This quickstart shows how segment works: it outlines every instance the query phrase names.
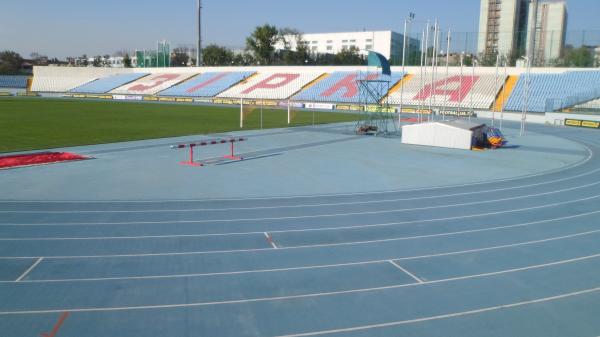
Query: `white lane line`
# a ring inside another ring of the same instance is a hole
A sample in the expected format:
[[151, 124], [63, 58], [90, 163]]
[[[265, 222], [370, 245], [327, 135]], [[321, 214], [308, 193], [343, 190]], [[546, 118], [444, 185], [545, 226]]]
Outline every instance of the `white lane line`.
[[482, 308], [473, 310], [446, 314], [391, 322], [377, 324], [358, 326], [353, 327], [318, 331], [295, 334], [281, 335], [276, 337], [303, 337], [332, 334], [337, 333], [346, 333], [373, 329], [405, 325], [443, 319], [453, 318], [489, 312], [542, 303], [554, 301], [593, 293], [600, 291], [600, 287], [598, 287], [569, 293], [548, 297], [514, 303]]
[[37, 265], [42, 262], [43, 258], [44, 257], [39, 257], [28, 269], [17, 278], [14, 282], [19, 282], [23, 280]]
[[286, 196], [255, 197], [251, 198], [226, 198], [204, 199], [189, 199], [135, 200], [1, 200], [0, 204], [5, 203], [45, 203], [49, 204], [66, 203], [88, 204], [91, 203], [101, 204], [120, 203], [128, 204], [145, 203], [169, 203], [192, 202], [238, 201], [267, 200], [274, 200], [305, 199], [327, 197], [333, 197], [354, 196], [384, 194], [423, 191], [430, 191], [484, 185], [521, 180], [559, 173], [582, 166], [588, 162], [594, 157], [594, 153], [590, 147], [585, 144], [578, 141], [569, 140], [582, 146], [588, 151], [588, 157], [580, 161], [567, 166], [556, 169], [529, 175], [477, 182], [461, 184], [420, 188], [379, 191], [343, 193], [322, 194], [308, 195]]
[[265, 232], [264, 231], [265, 238], [266, 236], [267, 241], [274, 249], [278, 249], [278, 247], [275, 243], [272, 237], [269, 233]]
[[327, 207], [336, 206], [389, 203], [408, 201], [454, 197], [470, 195], [493, 193], [505, 191], [552, 184], [559, 182], [571, 180], [594, 174], [600, 170], [600, 168], [588, 172], [566, 178], [558, 179], [539, 183], [502, 188], [469, 192], [446, 194], [420, 197], [408, 198], [400, 198], [350, 202], [328, 203], [271, 206], [243, 207], [227, 208], [202, 208], [180, 209], [154, 209], [132, 210], [84, 210], [40, 211], [36, 210], [28, 211], [6, 210], [0, 210], [0, 213], [29, 214], [77, 214], [100, 213], [157, 213], [180, 212], [217, 211], [252, 210], [287, 209], [314, 207]]
[[[263, 273], [293, 271], [302, 270], [321, 269], [350, 266], [355, 266], [382, 263], [387, 263], [390, 259], [383, 259], [379, 260], [372, 260], [353, 262], [334, 264], [318, 265], [295, 267], [267, 269], [222, 272], [187, 274], [141, 276], [119, 277], [90, 278], [64, 279], [28, 280], [22, 282], [35, 283], [42, 283], [51, 282], [55, 283], [62, 282], [108, 281], [121, 280], [167, 279], [176, 278], [185, 278], [213, 276], [234, 275]], [[521, 244], [505, 245], [469, 250], [418, 256], [406, 257], [396, 257], [391, 259], [399, 261], [414, 260], [419, 260], [438, 257], [476, 253], [484, 251], [498, 250], [502, 249], [536, 244], [541, 242], [526, 242]], [[573, 262], [598, 257], [600, 257], [600, 253], [580, 258], [571, 259], [564, 261]], [[11, 283], [7, 281], [0, 281], [0, 283]]]
[[[24, 238], [0, 238], [0, 242], [5, 241], [41, 241], [100, 240], [134, 240], [172, 238], [193, 238], [216, 237], [238, 236], [262, 234], [266, 232], [231, 232], [229, 233], [201, 234], [186, 234], [164, 235], [140, 236], [124, 236], [102, 237], [56, 237]], [[396, 238], [384, 239], [388, 241], [426, 238], [457, 235], [461, 234], [490, 231], [512, 228], [523, 227], [536, 224], [547, 223], [583, 217], [600, 213], [600, 211], [589, 212], [562, 217], [553, 218], [524, 223], [501, 226], [497, 226], [467, 230], [424, 235], [402, 237]], [[335, 231], [351, 229], [371, 228], [378, 227], [389, 227], [414, 223], [444, 221], [476, 217], [487, 216], [497, 214], [497, 212], [467, 216], [398, 222], [351, 226], [329, 227], [286, 230], [279, 230], [269, 231], [269, 233], [292, 233], [305, 232], [328, 231]], [[531, 210], [530, 209], [518, 209], [506, 212], [516, 212], [524, 210]], [[355, 242], [345, 242], [349, 244]]]
[[[475, 202], [411, 208], [374, 211], [325, 214], [319, 214], [277, 217], [248, 218], [226, 219], [187, 220], [148, 221], [114, 222], [88, 222], [66, 223], [19, 223], [15, 224], [5, 223], [1, 223], [0, 226], [71, 226], [94, 225], [117, 225], [140, 224], [163, 224], [186, 223], [212, 223], [262, 221], [269, 220], [289, 220], [296, 219], [319, 218], [337, 217], [359, 215], [387, 214], [448, 208], [462, 207], [503, 202], [562, 193], [597, 185], [600, 185], [600, 181], [592, 183], [560, 190], [514, 197], [479, 201]], [[596, 195], [579, 200], [586, 200], [600, 197], [600, 195]]]
[[424, 281], [419, 278], [412, 273], [407, 270], [401, 266], [397, 263], [392, 260], [389, 260], [388, 262], [401, 271], [406, 274], [419, 283], [423, 283]]
[[588, 260], [596, 257], [600, 257], [600, 254], [597, 255], [531, 266], [487, 273], [472, 275], [429, 281], [425, 281], [421, 283], [408, 283], [369, 288], [364, 288], [340, 291], [283, 296], [259, 298], [255, 298], [221, 301], [157, 305], [97, 308], [69, 308], [38, 310], [10, 311], [0, 312], [0, 315], [7, 315], [41, 314], [69, 312], [98, 312], [121, 311], [159, 309], [212, 306], [220, 305], [250, 303], [289, 300], [333, 296], [350, 294], [374, 292], [401, 288], [418, 287], [433, 284], [440, 284], [465, 280], [481, 278], [543, 268]]
[[[76, 259], [99, 258], [143, 257], [158, 256], [177, 256], [200, 255], [208, 255], [238, 253], [248, 253], [266, 251], [272, 250], [272, 248], [253, 248], [249, 249], [227, 250], [203, 251], [179, 252], [154, 253], [122, 254], [80, 255], [65, 255], [47, 256], [46, 259]], [[298, 246], [294, 246], [278, 247], [278, 250], [292, 250], [346, 246], [360, 245], [405, 240], [402, 238], [393, 238], [391, 239], [386, 239], [351, 242], [346, 242], [330, 244], [321, 244]], [[594, 230], [592, 231], [582, 232], [559, 237], [541, 240], [541, 242], [548, 240], [550, 241], [563, 238], [592, 234], [600, 231], [600, 230]], [[24, 256], [0, 256], [0, 260], [5, 259], [29, 259], [36, 258], [38, 257]]]

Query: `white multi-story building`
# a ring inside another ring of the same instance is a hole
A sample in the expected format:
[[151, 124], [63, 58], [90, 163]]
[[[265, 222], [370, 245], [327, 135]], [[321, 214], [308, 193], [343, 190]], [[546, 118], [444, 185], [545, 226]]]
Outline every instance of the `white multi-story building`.
[[[527, 32], [535, 34], [535, 47], [532, 52], [533, 62], [534, 65], [545, 65], [563, 56], [566, 32], [567, 20], [567, 9], [564, 1], [547, 1], [538, 4], [536, 9], [532, 3], [530, 6]], [[531, 39], [528, 39], [527, 44], [528, 50]]]
[[[363, 31], [361, 32], [325, 33], [301, 34], [301, 42], [305, 44], [311, 53], [320, 54], [335, 54], [353, 47], [359, 50], [360, 55], [367, 55], [369, 51], [374, 51], [383, 55], [394, 63], [399, 64], [402, 58], [402, 52], [404, 35], [391, 31]], [[296, 36], [288, 35], [284, 37], [285, 42], [281, 41], [276, 44], [276, 50], [282, 50], [288, 48], [295, 51], [297, 47], [297, 41]], [[407, 38], [407, 58], [409, 53], [418, 52], [420, 48], [420, 41], [412, 38]]]

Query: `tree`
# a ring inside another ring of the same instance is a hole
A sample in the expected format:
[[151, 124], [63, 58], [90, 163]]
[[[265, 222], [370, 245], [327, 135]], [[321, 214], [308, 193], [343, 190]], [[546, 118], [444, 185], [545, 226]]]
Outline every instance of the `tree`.
[[174, 49], [173, 50], [171, 57], [171, 64], [176, 67], [183, 67], [187, 66], [190, 59], [189, 54], [189, 49], [184, 47], [178, 47]]
[[272, 63], [276, 44], [279, 38], [279, 33], [276, 27], [266, 24], [265, 25], [257, 27], [251, 35], [246, 40], [247, 50], [253, 51], [254, 56], [259, 60], [260, 64], [267, 65]]
[[124, 57], [123, 58], [123, 66], [126, 68], [132, 68], [132, 61], [128, 53], [125, 53]]
[[[292, 28], [284, 28], [280, 30], [278, 41], [282, 42], [284, 46], [283, 50], [279, 52], [278, 58], [284, 65], [304, 65], [308, 63], [313, 63], [309, 49], [303, 38], [303, 34], [299, 30]], [[295, 48], [291, 47], [295, 44]]]
[[111, 67], [110, 60], [110, 55], [107, 54], [102, 57], [102, 61], [101, 66], [104, 67]]
[[495, 51], [496, 52], [488, 53], [484, 54], [483, 59], [482, 57], [480, 65], [483, 66], [495, 66], [497, 62], [497, 57], [498, 53]]
[[215, 44], [212, 44], [207, 46], [207, 47], [203, 49], [203, 59], [204, 65], [211, 66], [215, 66], [232, 65], [234, 58], [234, 56], [232, 51], [224, 47], [219, 46]]
[[344, 49], [335, 55], [334, 60], [334, 64], [339, 65], [361, 65], [365, 63], [365, 59], [359, 54], [359, 49], [353, 46], [349, 48]]
[[23, 58], [17, 53], [12, 51], [4, 51], [0, 53], [0, 74], [5, 75], [15, 75], [19, 73], [23, 62]]
[[557, 65], [565, 67], [594, 67], [594, 57], [593, 53], [589, 47], [583, 46], [579, 48], [575, 48], [571, 45], [565, 46], [564, 56], [562, 62], [558, 62]]
[[89, 66], [89, 63], [87, 54], [83, 54], [80, 58], [81, 62], [81, 65], [85, 67]]
[[102, 63], [102, 59], [101, 56], [96, 56], [93, 61], [92, 66], [95, 67], [101, 67], [103, 62]]

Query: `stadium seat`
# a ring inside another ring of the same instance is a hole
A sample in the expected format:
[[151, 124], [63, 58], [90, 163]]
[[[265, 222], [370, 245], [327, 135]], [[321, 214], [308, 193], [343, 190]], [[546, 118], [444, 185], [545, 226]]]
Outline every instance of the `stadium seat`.
[[0, 88], [9, 88], [22, 89], [27, 88], [27, 79], [29, 79], [25, 76], [0, 76]]
[[160, 96], [191, 97], [213, 97], [226, 90], [255, 73], [252, 71], [248, 71], [244, 72], [210, 72], [204, 73], [182, 83], [172, 87], [160, 93]]
[[111, 91], [111, 93], [118, 94], [149, 95], [154, 95], [175, 85], [195, 75], [195, 73], [155, 73], [128, 84], [125, 85]]
[[319, 77], [323, 73], [259, 73], [259, 74], [242, 83], [231, 88], [218, 95], [217, 97], [228, 98], [270, 99], [287, 99], [295, 94], [305, 86]]
[[[327, 76], [325, 79], [319, 81], [313, 85], [294, 96], [293, 99], [299, 101], [331, 102], [342, 103], [357, 103], [361, 101], [360, 92], [356, 79], [361, 79], [382, 80], [389, 81], [390, 88], [402, 79], [402, 73], [392, 73], [392, 76], [354, 72], [340, 71], [336, 71]], [[367, 99], [369, 103], [374, 103], [384, 97], [369, 97]]]
[[147, 73], [128, 73], [124, 74], [119, 74], [101, 78], [83, 85], [71, 90], [71, 92], [76, 93], [92, 93], [97, 94], [106, 93], [133, 81], [137, 80], [149, 74]]
[[[528, 110], [532, 112], [549, 112], [558, 110], [592, 100], [600, 97], [600, 71], [573, 71], [557, 74], [530, 74], [528, 105]], [[522, 75], [507, 102], [505, 109], [509, 111], [523, 111], [525, 102], [524, 97], [526, 89], [526, 76]]]
[[461, 79], [460, 74], [452, 73], [447, 77], [445, 75], [439, 76], [432, 82], [431, 74], [423, 75], [417, 74], [404, 84], [403, 98], [401, 100], [401, 89], [396, 90], [390, 95], [390, 99], [393, 104], [400, 104], [402, 101], [404, 105], [413, 106], [418, 106], [422, 105], [427, 106], [431, 103], [432, 106], [439, 107], [445, 106], [451, 108], [456, 108], [461, 107], [467, 109], [473, 107], [476, 109], [489, 109], [494, 102], [497, 94], [496, 76], [492, 74], [476, 74], [474, 78], [470, 75], [463, 75]]

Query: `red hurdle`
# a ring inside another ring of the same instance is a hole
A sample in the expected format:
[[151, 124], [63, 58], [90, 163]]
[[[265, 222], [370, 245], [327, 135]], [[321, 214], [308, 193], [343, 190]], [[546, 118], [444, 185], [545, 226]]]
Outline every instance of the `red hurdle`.
[[180, 144], [172, 146], [171, 145], [171, 149], [178, 149], [189, 148], [189, 160], [187, 161], [180, 162], [181, 165], [196, 166], [196, 167], [205, 166], [201, 163], [194, 162], [194, 148], [197, 147], [208, 146], [212, 145], [225, 144], [230, 143], [230, 154], [224, 156], [222, 157], [226, 159], [237, 160], [243, 160], [243, 157], [237, 156], [235, 154], [234, 143], [240, 142], [247, 141], [247, 138], [237, 137], [239, 138], [220, 139], [216, 139], [197, 142], [185, 144]]

